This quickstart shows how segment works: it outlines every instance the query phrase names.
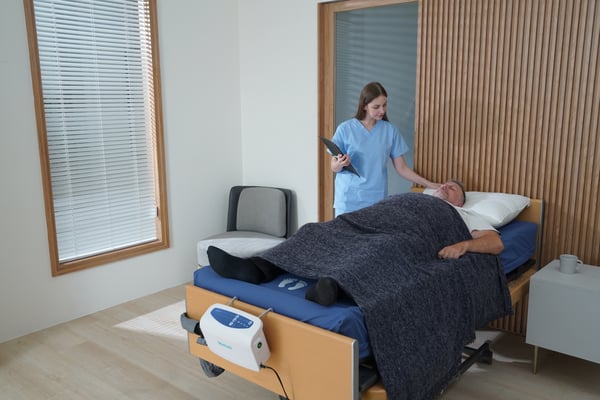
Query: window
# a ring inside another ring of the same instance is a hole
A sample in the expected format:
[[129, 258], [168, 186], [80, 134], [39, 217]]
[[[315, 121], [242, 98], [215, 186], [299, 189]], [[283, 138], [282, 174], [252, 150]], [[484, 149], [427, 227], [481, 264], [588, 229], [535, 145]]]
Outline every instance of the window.
[[52, 274], [58, 275], [169, 247], [168, 227], [157, 38], [156, 0], [91, 0], [83, 2], [64, 0], [24, 0], [28, 34], [41, 163]]

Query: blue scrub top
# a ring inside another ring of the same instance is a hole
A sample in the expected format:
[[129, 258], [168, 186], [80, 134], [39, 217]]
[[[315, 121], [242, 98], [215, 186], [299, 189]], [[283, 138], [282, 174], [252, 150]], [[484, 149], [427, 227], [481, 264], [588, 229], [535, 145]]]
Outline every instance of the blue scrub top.
[[354, 118], [341, 123], [338, 127], [332, 139], [340, 148], [343, 153], [350, 155], [352, 164], [359, 173], [360, 177], [344, 169], [335, 175], [335, 188], [334, 205], [336, 216], [343, 213], [352, 211], [369, 206], [387, 197], [387, 161], [405, 154], [410, 149], [396, 127], [388, 121], [378, 120], [371, 131], [367, 130], [358, 119]]

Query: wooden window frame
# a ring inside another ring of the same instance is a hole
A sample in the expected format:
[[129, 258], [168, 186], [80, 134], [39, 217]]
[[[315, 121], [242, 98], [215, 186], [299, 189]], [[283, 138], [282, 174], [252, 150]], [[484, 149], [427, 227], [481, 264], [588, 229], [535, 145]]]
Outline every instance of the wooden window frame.
[[42, 178], [52, 277], [133, 257], [168, 248], [169, 244], [169, 237], [166, 186], [166, 169], [163, 133], [159, 52], [158, 47], [158, 33], [156, 0], [146, 0], [149, 12], [152, 62], [153, 66], [152, 77], [153, 106], [154, 112], [153, 128], [154, 132], [153, 141], [154, 187], [157, 209], [155, 222], [156, 232], [155, 240], [68, 261], [59, 262], [58, 246], [53, 199], [53, 193], [50, 169], [49, 151], [39, 57], [33, 0], [23, 0], [28, 38], [31, 71]]

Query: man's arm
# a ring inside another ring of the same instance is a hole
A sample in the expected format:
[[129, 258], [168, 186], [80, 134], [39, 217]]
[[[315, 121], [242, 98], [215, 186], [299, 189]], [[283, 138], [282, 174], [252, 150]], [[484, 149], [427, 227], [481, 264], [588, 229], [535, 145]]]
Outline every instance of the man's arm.
[[438, 257], [446, 259], [451, 258], [455, 259], [460, 257], [467, 252], [483, 253], [496, 254], [494, 255], [500, 254], [504, 247], [499, 234], [497, 232], [488, 230], [476, 230], [471, 232], [472, 239], [456, 243], [445, 247], [438, 252]]

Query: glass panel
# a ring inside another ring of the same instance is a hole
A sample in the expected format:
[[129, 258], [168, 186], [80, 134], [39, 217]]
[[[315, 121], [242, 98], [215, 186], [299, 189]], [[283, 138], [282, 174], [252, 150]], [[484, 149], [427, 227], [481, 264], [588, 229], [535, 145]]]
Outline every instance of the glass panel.
[[[417, 38], [418, 24], [418, 2], [410, 2], [394, 5], [363, 9], [336, 13], [336, 45], [335, 119], [336, 125], [354, 116], [361, 88], [368, 82], [377, 81], [383, 85], [388, 93], [388, 119], [397, 127], [409, 146], [410, 151], [404, 156], [407, 164], [413, 167], [414, 131], [414, 119], [416, 84]], [[388, 168], [390, 194], [409, 191], [412, 184], [396, 174], [390, 161]]]

